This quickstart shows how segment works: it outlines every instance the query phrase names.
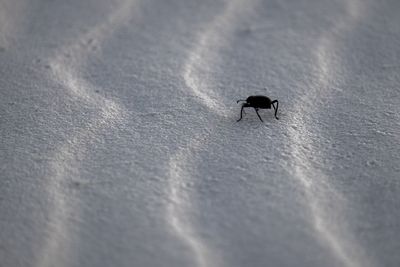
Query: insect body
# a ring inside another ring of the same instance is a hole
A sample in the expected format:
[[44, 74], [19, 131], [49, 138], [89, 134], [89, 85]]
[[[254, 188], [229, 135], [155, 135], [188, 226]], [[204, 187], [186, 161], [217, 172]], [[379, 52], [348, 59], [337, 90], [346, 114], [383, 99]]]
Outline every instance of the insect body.
[[[254, 108], [260, 120], [263, 121], [261, 117], [258, 112], [259, 109], [271, 109], [271, 105], [274, 108], [275, 112], [275, 119], [279, 119], [276, 114], [277, 114], [279, 102], [276, 100], [271, 101], [271, 99], [265, 96], [259, 95], [255, 95], [257, 96], [250, 96], [245, 100], [237, 100], [237, 104], [241, 101], [246, 102], [242, 104], [240, 117], [241, 118], [236, 121], [240, 121], [242, 119], [243, 109], [249, 107], [250, 107]], [[276, 102], [276, 106], [275, 108], [275, 104]]]

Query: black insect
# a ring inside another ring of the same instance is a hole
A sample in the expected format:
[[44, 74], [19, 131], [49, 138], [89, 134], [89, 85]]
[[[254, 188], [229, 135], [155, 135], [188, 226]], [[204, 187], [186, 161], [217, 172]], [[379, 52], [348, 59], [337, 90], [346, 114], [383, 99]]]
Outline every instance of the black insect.
[[[254, 108], [260, 120], [263, 121], [261, 117], [258, 112], [259, 109], [271, 109], [271, 105], [272, 105], [275, 111], [275, 119], [279, 119], [276, 114], [277, 114], [279, 104], [278, 100], [275, 100], [271, 101], [271, 99], [265, 96], [259, 95], [255, 95], [257, 96], [250, 96], [245, 100], [237, 100], [237, 104], [241, 101], [242, 101], [246, 102], [242, 104], [240, 117], [241, 118], [236, 121], [240, 121], [242, 119], [243, 109], [249, 107], [250, 107]], [[276, 108], [275, 105], [274, 105], [276, 102]]]

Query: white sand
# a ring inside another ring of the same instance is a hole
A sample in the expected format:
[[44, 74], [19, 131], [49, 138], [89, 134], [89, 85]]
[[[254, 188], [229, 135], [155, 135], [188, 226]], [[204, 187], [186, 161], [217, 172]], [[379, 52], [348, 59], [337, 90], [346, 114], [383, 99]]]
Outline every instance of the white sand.
[[[274, 1], [149, 0], [25, 1], [2, 0], [0, 7], [0, 266], [97, 266], [195, 266], [199, 267], [240, 266], [342, 266], [351, 267], [400, 266], [400, 26], [400, 2], [396, 0]], [[242, 121], [238, 122], [240, 107], [235, 101], [253, 94], [263, 94], [279, 100], [279, 121], [274, 119], [272, 110], [260, 111], [265, 123], [259, 121], [253, 109], [248, 109]]]

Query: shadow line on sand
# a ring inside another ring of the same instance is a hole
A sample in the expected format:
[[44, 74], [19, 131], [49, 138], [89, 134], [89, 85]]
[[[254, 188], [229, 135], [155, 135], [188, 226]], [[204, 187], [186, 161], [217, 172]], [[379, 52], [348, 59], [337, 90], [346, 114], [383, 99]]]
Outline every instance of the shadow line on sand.
[[[330, 96], [330, 91], [329, 86], [334, 78], [332, 73], [339, 63], [334, 61], [331, 55], [335, 49], [336, 42], [335, 34], [345, 34], [351, 32], [360, 19], [363, 5], [359, 0], [352, 0], [350, 1], [344, 1], [345, 9], [347, 13], [343, 19], [338, 19], [336, 23], [324, 34], [320, 38], [315, 50], [316, 65], [318, 74], [318, 84], [301, 97], [293, 106], [300, 107], [293, 112], [289, 121], [289, 125], [296, 125], [296, 130], [288, 126], [288, 133], [291, 140], [291, 145], [293, 161], [296, 163], [294, 173], [300, 184], [303, 186], [310, 210], [313, 217], [312, 221], [314, 228], [320, 236], [322, 244], [329, 248], [337, 260], [340, 261], [342, 266], [353, 267], [370, 266], [370, 261], [365, 259], [365, 253], [358, 243], [349, 236], [351, 236], [341, 222], [333, 219], [332, 213], [339, 215], [346, 206], [346, 199], [329, 182], [329, 177], [321, 171], [314, 167], [312, 162], [308, 158], [309, 151], [303, 149], [305, 145], [313, 154], [318, 154], [317, 150], [313, 147], [312, 135], [313, 129], [310, 129], [308, 118], [317, 111], [318, 107], [314, 104], [316, 99], [323, 97]], [[329, 210], [327, 199], [335, 199], [335, 210]], [[315, 177], [320, 177], [317, 179], [312, 179]]]
[[[200, 104], [204, 106], [214, 113], [225, 118], [229, 117], [228, 109], [219, 101], [220, 97], [212, 88], [212, 84], [202, 78], [205, 73], [206, 77], [212, 69], [213, 64], [217, 64], [219, 49], [227, 45], [224, 36], [231, 35], [236, 23], [247, 10], [252, 10], [255, 1], [250, 2], [239, 0], [226, 1], [223, 11], [214, 18], [198, 36], [196, 44], [189, 53], [183, 68], [182, 73], [186, 86], [194, 96], [200, 99]], [[217, 253], [215, 249], [211, 249], [209, 244], [206, 244], [199, 235], [188, 216], [190, 211], [194, 208], [190, 194], [186, 185], [191, 182], [190, 172], [187, 170], [193, 157], [196, 152], [206, 145], [206, 140], [218, 128], [217, 124], [202, 131], [193, 138], [183, 147], [179, 149], [169, 160], [169, 180], [167, 193], [170, 200], [166, 210], [166, 214], [167, 220], [175, 232], [190, 249], [194, 255], [196, 266], [201, 267], [210, 267], [223, 265], [223, 260]]]
[[80, 216], [79, 195], [74, 194], [72, 190], [68, 190], [68, 182], [79, 177], [79, 167], [89, 149], [98, 139], [98, 134], [123, 121], [125, 109], [118, 104], [95, 93], [95, 86], [79, 75], [79, 68], [83, 67], [91, 52], [95, 53], [92, 48], [96, 46], [100, 47], [104, 40], [113, 34], [114, 30], [126, 21], [131, 14], [131, 7], [134, 2], [129, 0], [124, 0], [120, 6], [106, 18], [104, 22], [76, 39], [70, 44], [59, 49], [56, 56], [50, 59], [50, 65], [53, 72], [51, 78], [68, 90], [67, 94], [84, 102], [98, 112], [87, 124], [62, 143], [55, 151], [49, 166], [51, 175], [47, 177], [46, 190], [50, 205], [49, 212], [49, 222], [46, 226], [47, 232], [36, 266], [40, 267], [68, 265], [69, 257], [73, 249], [69, 243], [70, 237], [70, 220], [79, 221]]

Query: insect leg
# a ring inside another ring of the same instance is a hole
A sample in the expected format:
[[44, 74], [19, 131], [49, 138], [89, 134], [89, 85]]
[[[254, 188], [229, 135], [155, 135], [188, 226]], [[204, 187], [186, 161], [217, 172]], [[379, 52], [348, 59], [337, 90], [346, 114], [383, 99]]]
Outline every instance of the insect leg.
[[245, 106], [245, 104], [243, 104], [241, 108], [240, 118], [237, 120], [237, 122], [241, 120], [242, 119], [243, 111], [243, 110]]
[[[275, 100], [271, 102], [273, 107], [274, 107], [275, 113], [275, 118], [278, 119], [280, 118], [277, 117], [277, 113], [279, 105], [279, 104], [278, 100]], [[274, 104], [274, 103], [276, 103], [276, 108]]]
[[256, 107], [255, 110], [260, 120], [263, 122], [262, 118], [261, 117], [258, 112], [258, 109]]

